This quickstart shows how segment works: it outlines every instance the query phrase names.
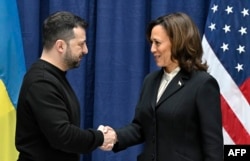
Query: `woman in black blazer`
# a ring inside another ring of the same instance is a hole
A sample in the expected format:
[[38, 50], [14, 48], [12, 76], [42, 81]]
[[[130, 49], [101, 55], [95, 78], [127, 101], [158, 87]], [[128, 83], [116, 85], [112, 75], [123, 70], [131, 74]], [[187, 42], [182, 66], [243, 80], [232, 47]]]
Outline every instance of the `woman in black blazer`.
[[135, 115], [132, 123], [120, 129], [115, 129], [117, 136], [117, 141], [113, 148], [114, 153], [120, 151], [128, 147], [141, 143], [145, 143], [144, 149], [137, 159], [139, 161], [223, 161], [223, 147], [222, 120], [220, 104], [220, 93], [218, 83], [207, 71], [208, 65], [202, 61], [202, 56], [203, 52], [202, 48], [200, 35], [197, 27], [191, 19], [185, 13], [174, 13], [172, 14], [163, 16], [158, 18], [150, 23], [147, 32], [147, 37], [151, 44], [151, 51], [154, 56], [156, 64], [163, 69], [151, 73], [147, 75], [144, 81], [141, 93], [136, 109]]

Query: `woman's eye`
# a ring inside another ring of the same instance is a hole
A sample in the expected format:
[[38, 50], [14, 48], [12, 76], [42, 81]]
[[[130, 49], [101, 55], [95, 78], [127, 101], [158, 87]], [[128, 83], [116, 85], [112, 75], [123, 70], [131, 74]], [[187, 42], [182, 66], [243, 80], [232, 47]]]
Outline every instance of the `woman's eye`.
[[160, 44], [160, 42], [156, 41], [155, 40], [155, 45], [159, 46]]
[[159, 41], [153, 40], [149, 42], [152, 44], [150, 45], [154, 45], [159, 46], [161, 43]]

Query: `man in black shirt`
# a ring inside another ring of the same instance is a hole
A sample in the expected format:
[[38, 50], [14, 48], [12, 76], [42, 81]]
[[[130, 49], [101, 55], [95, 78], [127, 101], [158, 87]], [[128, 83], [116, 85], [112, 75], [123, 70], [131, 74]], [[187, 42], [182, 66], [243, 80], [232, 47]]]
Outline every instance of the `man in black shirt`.
[[80, 129], [80, 108], [78, 100], [74, 92], [66, 78], [66, 74], [67, 70], [78, 67], [82, 58], [87, 54], [88, 50], [86, 44], [86, 33], [87, 23], [79, 17], [68, 12], [58, 12], [48, 17], [44, 22], [43, 27], [43, 49], [41, 57], [38, 61], [33, 64], [24, 77], [19, 97], [17, 108], [16, 141], [16, 147], [19, 152], [19, 156], [18, 161], [79, 161], [79, 153], [88, 153], [99, 147], [105, 147], [111, 149], [116, 138], [116, 134], [111, 131], [107, 132], [103, 132], [99, 130], [89, 129]]

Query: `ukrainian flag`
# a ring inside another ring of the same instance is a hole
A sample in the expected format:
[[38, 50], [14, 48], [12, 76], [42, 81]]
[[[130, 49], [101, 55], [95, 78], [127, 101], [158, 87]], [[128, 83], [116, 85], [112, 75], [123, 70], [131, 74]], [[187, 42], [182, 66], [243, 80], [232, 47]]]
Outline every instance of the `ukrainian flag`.
[[25, 73], [25, 66], [22, 41], [20, 26], [19, 21], [18, 10], [16, 0], [0, 0], [0, 161], [13, 161], [17, 160], [18, 153], [15, 147], [15, 137], [16, 115], [16, 108], [19, 91], [24, 73]]

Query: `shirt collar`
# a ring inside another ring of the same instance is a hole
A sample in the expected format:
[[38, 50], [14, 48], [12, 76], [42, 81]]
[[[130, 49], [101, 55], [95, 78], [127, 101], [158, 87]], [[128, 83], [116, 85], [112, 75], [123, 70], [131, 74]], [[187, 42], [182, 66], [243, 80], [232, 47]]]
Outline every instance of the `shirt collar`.
[[168, 73], [164, 70], [164, 74], [163, 75], [164, 79], [166, 79], [168, 81], [172, 79], [180, 70], [180, 67], [179, 66], [175, 68], [172, 72]]

